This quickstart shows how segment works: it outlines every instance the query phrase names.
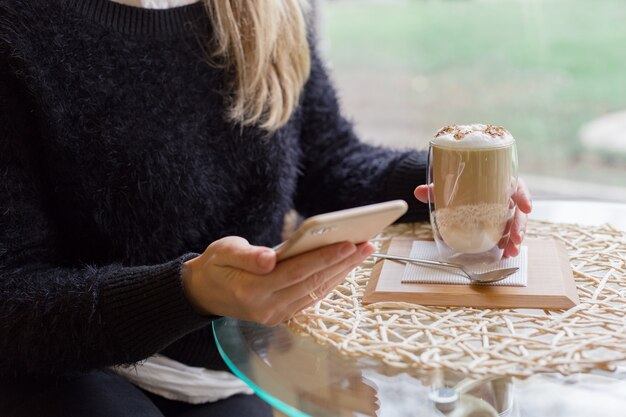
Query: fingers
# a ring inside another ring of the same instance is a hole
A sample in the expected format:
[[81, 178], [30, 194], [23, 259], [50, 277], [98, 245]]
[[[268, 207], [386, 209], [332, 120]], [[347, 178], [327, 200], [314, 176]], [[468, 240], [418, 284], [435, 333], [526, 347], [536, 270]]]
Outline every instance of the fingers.
[[507, 221], [507, 222], [504, 229], [504, 233], [500, 239], [497, 246], [501, 249], [505, 249], [505, 248], [508, 243], [510, 239], [511, 227], [513, 223], [514, 219], [512, 218]]
[[513, 222], [510, 233], [510, 239], [514, 244], [519, 245], [522, 243], [526, 231], [527, 219], [527, 215], [520, 210], [516, 210], [515, 216]]
[[[514, 218], [510, 228], [509, 234], [500, 241], [498, 245], [500, 248], [504, 248], [503, 257], [505, 258], [517, 256], [520, 252], [520, 247], [525, 235], [527, 223], [527, 214], [531, 212], [532, 208], [532, 202], [530, 197], [530, 193], [523, 179], [518, 180], [517, 188], [512, 197], [512, 201], [517, 205]], [[508, 236], [508, 240], [504, 238]], [[504, 247], [505, 241], [506, 243], [506, 247]], [[509, 225], [507, 223], [507, 230]]]
[[[360, 244], [355, 253], [337, 263], [317, 271], [307, 277], [303, 280], [298, 281], [276, 293], [279, 300], [296, 300], [309, 295], [313, 290], [320, 297], [336, 286], [336, 282], [333, 286], [332, 280], [338, 277], [342, 278], [345, 277], [344, 271], [349, 271], [358, 265], [374, 251], [374, 247], [370, 243]], [[318, 290], [323, 293], [317, 293]]]
[[317, 298], [318, 299], [313, 299], [308, 293], [290, 304], [285, 310], [286, 315], [283, 317], [282, 321], [288, 320], [301, 311], [316, 304], [319, 300], [324, 298], [343, 281], [346, 277], [358, 264], [345, 268], [325, 283], [313, 290]]
[[[343, 268], [337, 274], [337, 268], [327, 271], [332, 275], [314, 288], [310, 284], [315, 278], [296, 284], [291, 288], [285, 289], [277, 293], [275, 298], [278, 302], [274, 304], [273, 315], [264, 324], [271, 325], [275, 325], [288, 320], [301, 310], [314, 304], [320, 299], [324, 297], [345, 279], [346, 275], [353, 269], [361, 263], [363, 259], [373, 253], [374, 249], [371, 244], [367, 243], [359, 245], [359, 250], [348, 259], [342, 262]], [[317, 299], [313, 299], [309, 294], [313, 291]], [[279, 301], [283, 302], [282, 306]]]
[[231, 236], [219, 240], [212, 243], [207, 250], [214, 257], [216, 266], [226, 266], [244, 270], [251, 273], [261, 275], [266, 274], [272, 271], [276, 264], [276, 254], [271, 248], [250, 245], [247, 240], [240, 237]]
[[343, 242], [320, 248], [288, 259], [279, 263], [276, 269], [277, 274], [273, 279], [272, 283], [274, 291], [279, 291], [302, 281], [306, 280], [310, 277], [342, 261], [356, 253], [357, 249], [356, 245], [348, 242]]
[[421, 185], [417, 187], [414, 191], [415, 196], [420, 202], [424, 203], [428, 203], [428, 195], [429, 191], [432, 191], [433, 185], [431, 184], [430, 186], [426, 185]]
[[518, 256], [520, 252], [521, 244], [523, 240], [526, 230], [527, 220], [527, 214], [523, 213], [521, 210], [517, 209], [515, 216], [512, 223], [510, 233], [510, 237], [505, 248], [504, 247], [503, 257], [505, 258]]
[[516, 192], [513, 194], [513, 198], [517, 204], [517, 205], [522, 212], [527, 214], [532, 211], [532, 203], [529, 191], [523, 179], [519, 178]]
[[503, 255], [504, 258], [515, 257], [519, 255], [520, 251], [520, 247], [517, 245], [511, 242], [509, 242], [509, 243], [505, 249]]

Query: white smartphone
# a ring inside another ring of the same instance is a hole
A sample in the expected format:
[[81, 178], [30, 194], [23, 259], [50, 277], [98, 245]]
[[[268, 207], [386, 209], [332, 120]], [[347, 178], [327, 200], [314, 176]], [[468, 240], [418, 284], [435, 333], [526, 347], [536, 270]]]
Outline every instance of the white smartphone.
[[346, 241], [358, 244], [366, 241], [372, 238], [403, 215], [408, 210], [408, 204], [402, 200], [395, 200], [364, 206], [313, 216], [305, 220], [289, 239], [274, 248], [277, 253], [277, 260], [280, 261], [325, 246]]

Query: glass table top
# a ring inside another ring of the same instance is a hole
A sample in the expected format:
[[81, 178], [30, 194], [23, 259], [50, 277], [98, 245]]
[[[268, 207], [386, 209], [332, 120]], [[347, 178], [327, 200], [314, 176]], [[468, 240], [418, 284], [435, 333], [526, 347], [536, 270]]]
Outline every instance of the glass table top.
[[[505, 378], [484, 380], [468, 379], [461, 375], [438, 371], [428, 372], [393, 368], [375, 360], [352, 358], [342, 355], [333, 347], [317, 343], [311, 337], [296, 334], [284, 325], [271, 328], [254, 323], [225, 318], [213, 322], [214, 334], [221, 354], [232, 371], [254, 389], [257, 394], [286, 416], [312, 416], [316, 417], [347, 416], [411, 417], [416, 416], [492, 416], [531, 417], [554, 416], [579, 417], [626, 417], [626, 364], [616, 366], [614, 370], [564, 376], [559, 374], [538, 374], [526, 379]], [[561, 201], [534, 201], [533, 219], [593, 224], [611, 223], [620, 229], [626, 230], [626, 226], [623, 222], [626, 204]]]
[[284, 325], [270, 327], [223, 317], [213, 323], [214, 333], [221, 354], [232, 371], [254, 389], [257, 394], [286, 416], [356, 416], [404, 417], [415, 416], [518, 416], [523, 417], [552, 416], [585, 417], [592, 416], [621, 417], [626, 415], [626, 368], [617, 367], [613, 372], [604, 371], [566, 376], [555, 374], [539, 374], [524, 380], [507, 378], [474, 380], [448, 372], [423, 372], [393, 368], [371, 359], [361, 359], [346, 357], [330, 346], [318, 344], [310, 337], [296, 334]]

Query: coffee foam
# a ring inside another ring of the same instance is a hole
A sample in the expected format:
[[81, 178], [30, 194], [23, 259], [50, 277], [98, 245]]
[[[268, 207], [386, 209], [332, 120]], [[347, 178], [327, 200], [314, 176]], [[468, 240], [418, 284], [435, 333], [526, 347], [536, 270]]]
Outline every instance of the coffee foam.
[[511, 145], [515, 142], [513, 136], [504, 128], [497, 126], [481, 124], [473, 124], [471, 125], [453, 125], [442, 128], [431, 141], [433, 144], [445, 147], [482, 149], [487, 148], [493, 148]]

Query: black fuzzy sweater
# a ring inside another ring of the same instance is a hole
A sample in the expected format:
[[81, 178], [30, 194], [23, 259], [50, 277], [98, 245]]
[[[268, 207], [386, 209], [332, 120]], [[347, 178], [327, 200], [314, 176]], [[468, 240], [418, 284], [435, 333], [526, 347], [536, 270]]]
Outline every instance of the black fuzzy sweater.
[[213, 318], [195, 314], [183, 294], [180, 277], [181, 262], [203, 251], [210, 242], [230, 234], [245, 237], [253, 244], [270, 246], [279, 243], [284, 213], [295, 207], [303, 216], [402, 197], [412, 208], [403, 221], [426, 220], [426, 207], [416, 202], [411, 190], [426, 179], [424, 153], [394, 151], [361, 143], [340, 113], [335, 92], [316, 53], [312, 51], [312, 71], [301, 100], [289, 123], [268, 139], [260, 129], [235, 126], [224, 120], [224, 73], [207, 64], [204, 45], [211, 33], [201, 3], [168, 10], [137, 9], [103, 0], [0, 0], [0, 378], [11, 378], [39, 374], [57, 374], [135, 362], [159, 352], [190, 365], [209, 366], [217, 359], [209, 326]]

